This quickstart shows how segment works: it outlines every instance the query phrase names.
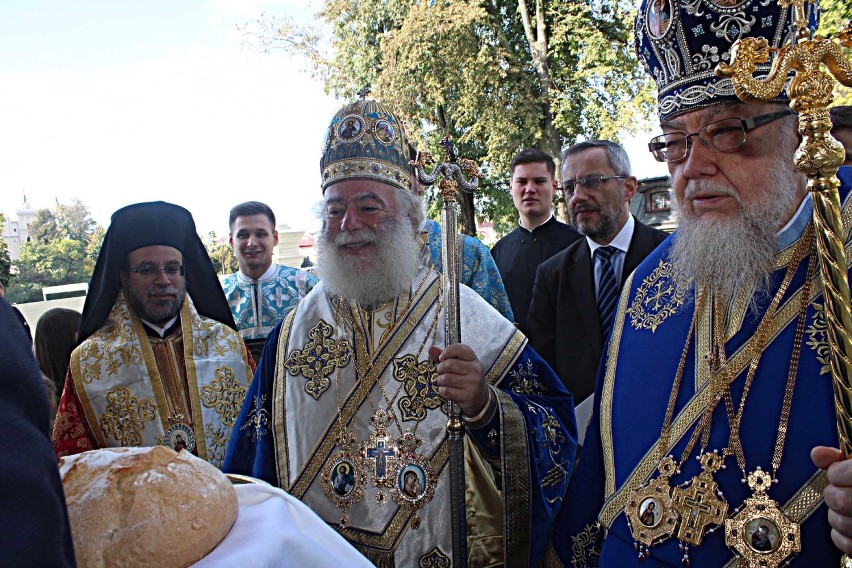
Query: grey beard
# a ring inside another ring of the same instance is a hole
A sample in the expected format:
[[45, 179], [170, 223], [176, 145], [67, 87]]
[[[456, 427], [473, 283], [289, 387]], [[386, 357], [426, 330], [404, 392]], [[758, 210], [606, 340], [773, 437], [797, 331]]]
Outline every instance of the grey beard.
[[622, 204], [618, 207], [613, 207], [610, 203], [606, 203], [599, 209], [600, 218], [596, 225], [590, 222], [577, 222], [575, 212], [569, 207], [569, 215], [572, 225], [582, 234], [594, 240], [601, 239], [611, 239], [615, 237], [618, 224], [620, 218], [624, 213], [624, 205]]
[[726, 303], [737, 294], [745, 294], [749, 299], [752, 308], [756, 308], [771, 292], [771, 274], [774, 270], [778, 248], [777, 232], [783, 225], [797, 195], [799, 176], [788, 164], [779, 165], [772, 173], [772, 188], [768, 195], [749, 204], [744, 204], [736, 193], [729, 188], [701, 180], [691, 182], [686, 194], [702, 189], [717, 189], [735, 197], [742, 208], [735, 218], [721, 220], [688, 214], [677, 204], [680, 222], [669, 256], [672, 264], [674, 284], [685, 293], [692, 287], [706, 287], [718, 299]]
[[[332, 242], [324, 227], [317, 240], [317, 273], [330, 293], [366, 306], [393, 299], [408, 290], [420, 267], [420, 243], [415, 230], [405, 217], [401, 220], [390, 217], [382, 223], [377, 231], [366, 228], [350, 232], [340, 232]], [[341, 252], [340, 245], [352, 240], [368, 240], [375, 243], [375, 254], [371, 263], [351, 257]]]

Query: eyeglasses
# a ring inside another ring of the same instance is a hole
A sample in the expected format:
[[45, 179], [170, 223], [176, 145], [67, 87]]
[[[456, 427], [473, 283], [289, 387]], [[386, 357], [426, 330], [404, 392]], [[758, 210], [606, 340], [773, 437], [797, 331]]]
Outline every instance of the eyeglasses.
[[183, 265], [170, 265], [163, 268], [159, 268], [152, 265], [145, 265], [134, 269], [130, 269], [130, 271], [145, 279], [155, 279], [162, 271], [167, 277], [184, 276], [185, 270]]
[[692, 137], [698, 137], [703, 146], [717, 152], [730, 152], [743, 145], [747, 137], [747, 132], [776, 120], [796, 113], [791, 110], [785, 110], [744, 119], [736, 118], [727, 118], [704, 125], [698, 131], [691, 134], [676, 132], [661, 135], [653, 138], [648, 146], [655, 159], [660, 162], [677, 162], [683, 159], [688, 155], [692, 142]]
[[575, 185], [581, 185], [590, 190], [596, 190], [606, 181], [613, 179], [624, 179], [628, 176], [620, 175], [616, 176], [590, 175], [579, 179], [564, 182], [561, 188], [567, 195], [573, 195], [575, 191]]

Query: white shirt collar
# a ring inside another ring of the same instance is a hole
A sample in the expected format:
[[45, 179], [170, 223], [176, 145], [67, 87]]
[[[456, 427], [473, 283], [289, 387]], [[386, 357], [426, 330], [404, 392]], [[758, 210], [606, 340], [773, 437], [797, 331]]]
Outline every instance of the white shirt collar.
[[536, 227], [529, 228], [524, 225], [521, 219], [522, 218], [519, 218], [518, 223], [519, 226], [525, 229], [530, 232], [534, 231], [537, 228], [542, 226], [548, 222], [553, 218], [553, 215], [552, 210], [548, 218], [543, 222], [535, 226]]
[[594, 257], [595, 250], [603, 246], [612, 246], [625, 253], [626, 254], [630, 245], [635, 226], [635, 221], [632, 215], [628, 213], [628, 219], [622, 228], [608, 245], [603, 245], [596, 242], [587, 236], [586, 239], [591, 251], [592, 257]]
[[170, 319], [163, 327], [161, 327], [146, 320], [141, 318], [140, 319], [143, 323], [157, 333], [161, 339], [162, 338], [165, 337], [165, 332], [178, 320], [179, 314]]
[[[268, 270], [256, 281], [264, 281], [269, 279], [273, 277], [277, 271], [278, 265], [273, 261]], [[241, 281], [249, 283], [256, 280], [247, 275], [240, 270], [238, 273], [238, 277]]]

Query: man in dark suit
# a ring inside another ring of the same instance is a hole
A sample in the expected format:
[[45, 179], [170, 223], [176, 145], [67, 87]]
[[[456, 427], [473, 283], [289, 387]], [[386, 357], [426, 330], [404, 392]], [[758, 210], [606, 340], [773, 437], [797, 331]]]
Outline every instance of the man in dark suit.
[[[575, 242], [540, 265], [537, 272], [527, 323], [527, 332], [532, 346], [553, 368], [572, 393], [578, 406], [594, 392], [597, 371], [605, 339], [609, 331], [613, 310], [625, 280], [641, 261], [668, 235], [639, 222], [629, 214], [629, 203], [638, 188], [637, 179], [631, 175], [628, 156], [622, 147], [612, 141], [596, 140], [578, 143], [562, 151], [562, 187], [573, 225], [586, 237]], [[607, 306], [604, 323], [599, 308], [599, 298]], [[586, 422], [578, 417], [578, 425]]]

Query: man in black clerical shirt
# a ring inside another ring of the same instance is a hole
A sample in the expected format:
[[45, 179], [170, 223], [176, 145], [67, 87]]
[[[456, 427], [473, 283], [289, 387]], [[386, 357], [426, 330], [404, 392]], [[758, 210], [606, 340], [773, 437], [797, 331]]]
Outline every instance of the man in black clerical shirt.
[[557, 187], [555, 176], [555, 163], [551, 155], [536, 149], [524, 149], [515, 155], [510, 164], [511, 179], [510, 190], [514, 204], [519, 213], [519, 226], [496, 243], [491, 251], [503, 281], [517, 325], [522, 331], [526, 331], [526, 316], [532, 297], [532, 291], [537, 269], [540, 264], [582, 236], [575, 229], [556, 220], [552, 213], [552, 200]]

